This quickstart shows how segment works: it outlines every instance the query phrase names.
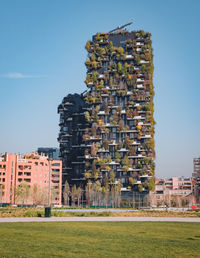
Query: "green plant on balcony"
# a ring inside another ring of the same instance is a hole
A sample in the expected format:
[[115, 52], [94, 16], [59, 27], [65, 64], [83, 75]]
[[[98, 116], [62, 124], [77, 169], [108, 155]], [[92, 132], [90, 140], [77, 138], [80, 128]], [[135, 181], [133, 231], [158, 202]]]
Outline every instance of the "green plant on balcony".
[[121, 158], [122, 158], [120, 153], [119, 152], [115, 152], [115, 158], [117, 163], [120, 163], [121, 162]]
[[133, 177], [129, 177], [129, 185], [133, 186], [136, 182], [136, 181]]
[[92, 62], [96, 61], [96, 55], [93, 53], [90, 58], [90, 59]]
[[103, 57], [106, 53], [105, 49], [100, 47], [97, 47], [96, 50], [97, 55], [99, 55], [99, 57], [103, 58]]
[[149, 191], [153, 191], [155, 188], [155, 180], [152, 178], [150, 178], [148, 183], [147, 187]]
[[85, 117], [87, 121], [90, 121], [90, 115], [88, 111], [85, 112]]
[[93, 72], [92, 74], [92, 78], [93, 82], [97, 82], [97, 77], [98, 73], [97, 72]]
[[113, 55], [114, 49], [113, 43], [114, 42], [110, 41], [108, 47], [108, 53], [111, 57]]
[[117, 146], [119, 151], [121, 149], [123, 148], [123, 143], [120, 141]]
[[126, 166], [128, 166], [130, 164], [130, 160], [129, 160], [127, 155], [125, 155], [122, 161], [122, 164]]
[[129, 166], [125, 166], [127, 165], [123, 166], [122, 168], [124, 172], [128, 172], [129, 170]]
[[139, 186], [138, 184], [138, 191], [141, 192], [143, 191], [143, 187], [141, 183]]
[[121, 63], [119, 61], [117, 65], [117, 70], [119, 74], [122, 74], [123, 73], [123, 69]]
[[84, 173], [84, 176], [86, 179], [91, 178], [91, 173], [87, 171]]
[[139, 65], [141, 60], [139, 56], [136, 56], [135, 61], [137, 65]]
[[112, 185], [115, 181], [115, 174], [113, 170], [111, 170], [109, 174], [109, 180]]
[[106, 138], [103, 142], [103, 146], [105, 150], [109, 150], [109, 142]]
[[146, 68], [146, 65], [144, 64], [142, 64], [141, 69], [142, 72], [145, 72]]
[[129, 136], [126, 136], [125, 139], [125, 145], [126, 149], [130, 149], [131, 145], [132, 147], [133, 140], [130, 139]]
[[98, 42], [100, 40], [100, 36], [99, 32], [97, 32], [96, 37], [95, 37]]
[[129, 149], [128, 155], [131, 156], [137, 155], [136, 154], [136, 148], [134, 146], [130, 146]]
[[108, 155], [106, 161], [107, 163], [111, 163], [112, 161], [111, 157], [112, 156]]
[[105, 170], [110, 171], [111, 169], [107, 164], [105, 167]]
[[117, 50], [117, 54], [118, 53], [121, 55], [125, 54], [124, 53], [124, 49], [122, 47], [118, 47], [116, 50]]
[[138, 169], [142, 169], [143, 167], [143, 165], [139, 163], [139, 164], [136, 165], [137, 170]]
[[121, 106], [117, 106], [116, 108], [116, 112], [119, 114], [121, 114], [122, 108]]
[[91, 50], [91, 43], [92, 42], [88, 41], [85, 46], [85, 48], [89, 53]]

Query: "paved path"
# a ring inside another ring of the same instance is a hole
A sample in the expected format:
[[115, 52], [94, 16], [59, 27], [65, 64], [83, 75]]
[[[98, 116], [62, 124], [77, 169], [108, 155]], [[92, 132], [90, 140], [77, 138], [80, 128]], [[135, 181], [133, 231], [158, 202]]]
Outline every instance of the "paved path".
[[139, 210], [129, 209], [125, 209], [109, 208], [91, 208], [89, 209], [85, 208], [83, 209], [52, 209], [52, 211], [56, 211], [71, 212], [132, 212], [136, 211], [135, 212]]
[[18, 217], [13, 217], [11, 218], [0, 218], [0, 223], [11, 222], [76, 222], [80, 221], [81, 222], [88, 221], [92, 222], [111, 221], [144, 221], [163, 222], [161, 221], [168, 222], [199, 222], [200, 224], [200, 218], [185, 218], [165, 217], [53, 217], [49, 218], [31, 217], [22, 217], [16, 218]]

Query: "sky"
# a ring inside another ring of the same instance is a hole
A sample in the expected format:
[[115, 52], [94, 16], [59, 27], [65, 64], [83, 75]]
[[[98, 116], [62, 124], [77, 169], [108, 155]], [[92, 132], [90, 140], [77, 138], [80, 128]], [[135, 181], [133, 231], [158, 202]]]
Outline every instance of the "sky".
[[200, 39], [200, 1], [196, 0], [106, 0], [96, 1], [87, 0], [83, 1], [51, 0], [0, 0], [0, 149], [0, 153], [24, 153], [34, 151], [39, 147], [45, 147], [58, 146], [57, 137], [59, 132], [57, 107], [68, 93], [80, 93], [87, 89], [84, 83], [86, 75], [86, 69], [84, 64], [87, 54], [84, 47], [86, 42], [91, 39], [92, 35], [98, 32], [107, 32], [121, 25], [134, 21], [128, 30], [143, 30], [152, 34], [152, 41], [154, 57], [155, 116], [156, 124], [155, 134], [156, 154], [156, 176], [162, 177], [181, 176], [191, 176], [193, 171], [193, 157], [200, 157], [200, 87], [199, 83], [200, 67], [199, 63], [200, 57], [200, 49], [199, 45]]

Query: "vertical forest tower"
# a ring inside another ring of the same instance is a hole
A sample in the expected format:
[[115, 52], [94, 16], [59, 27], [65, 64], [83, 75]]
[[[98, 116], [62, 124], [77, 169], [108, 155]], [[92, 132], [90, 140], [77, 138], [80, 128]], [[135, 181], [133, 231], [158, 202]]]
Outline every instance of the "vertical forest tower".
[[109, 33], [98, 33], [93, 36], [92, 40], [86, 43], [86, 49], [88, 53], [85, 64], [87, 68], [87, 74], [85, 82], [87, 86], [88, 90], [80, 95], [69, 95], [63, 99], [62, 103], [58, 109], [61, 118], [59, 139], [60, 145], [61, 157], [63, 161], [63, 184], [66, 179], [72, 184], [80, 184], [85, 185], [88, 180], [94, 181], [98, 180], [103, 185], [105, 181], [121, 185], [121, 190], [126, 191], [147, 192], [152, 190], [154, 182], [154, 171], [155, 167], [154, 162], [155, 155], [154, 146], [154, 120], [153, 115], [154, 111], [153, 98], [154, 94], [153, 83], [153, 62], [151, 34], [143, 31], [134, 31], [130, 32], [126, 30], [117, 29]]

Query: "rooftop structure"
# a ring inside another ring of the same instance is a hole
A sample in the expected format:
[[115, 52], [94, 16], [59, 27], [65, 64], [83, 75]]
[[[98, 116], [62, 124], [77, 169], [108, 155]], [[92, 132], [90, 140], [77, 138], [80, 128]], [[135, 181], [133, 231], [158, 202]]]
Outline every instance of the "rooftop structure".
[[40, 154], [45, 154], [43, 155], [48, 156], [48, 158], [55, 160], [59, 160], [59, 149], [54, 147], [40, 147], [37, 149], [37, 153]]

